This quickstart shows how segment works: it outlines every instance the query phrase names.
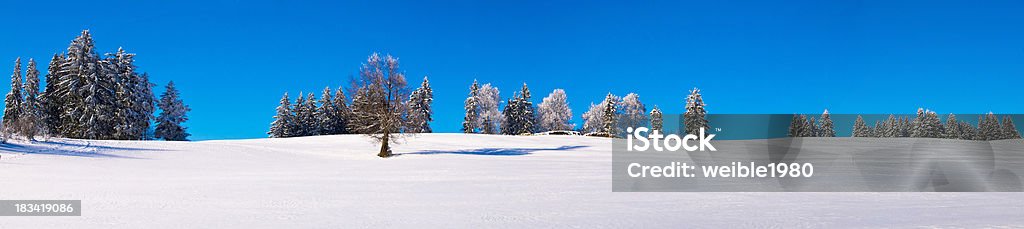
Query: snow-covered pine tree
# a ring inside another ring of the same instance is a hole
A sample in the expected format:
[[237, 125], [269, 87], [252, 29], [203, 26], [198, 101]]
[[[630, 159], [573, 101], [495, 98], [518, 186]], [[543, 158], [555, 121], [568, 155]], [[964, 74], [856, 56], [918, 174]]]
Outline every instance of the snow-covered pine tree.
[[1005, 139], [1020, 139], [1021, 135], [1015, 126], [1015, 125], [1011, 116], [1008, 115], [1003, 117], [1002, 126], [1004, 136], [1002, 137]]
[[858, 115], [854, 124], [852, 136], [855, 137], [870, 137], [869, 129], [866, 123], [861, 115]]
[[498, 88], [492, 86], [488, 83], [480, 87], [478, 94], [476, 98], [479, 108], [479, 118], [477, 119], [479, 124], [475, 125], [480, 129], [480, 133], [489, 134], [498, 134], [500, 125], [503, 121], [503, 114], [499, 111], [500, 99], [500, 92]]
[[404, 74], [400, 69], [398, 59], [388, 55], [382, 58], [376, 53], [372, 53], [361, 67], [359, 73], [359, 78], [355, 79], [353, 84], [356, 89], [364, 91], [356, 97], [363, 96], [362, 100], [367, 101], [357, 109], [353, 109], [353, 118], [348, 125], [358, 133], [365, 134], [375, 141], [381, 143], [380, 151], [377, 155], [383, 158], [393, 156], [389, 143], [396, 143], [405, 135], [399, 131], [405, 128], [407, 123], [403, 118], [407, 116], [407, 99], [410, 93]]
[[900, 119], [898, 132], [899, 134], [898, 138], [899, 137], [910, 137], [911, 133], [911, 123], [909, 117], [901, 117]]
[[650, 114], [651, 122], [651, 131], [658, 130], [658, 131], [663, 133], [664, 132], [663, 125], [663, 114], [661, 110], [655, 105], [655, 107], [651, 110]]
[[303, 125], [307, 128], [305, 129], [307, 136], [311, 136], [320, 135], [320, 127], [316, 112], [318, 109], [314, 93], [308, 93], [304, 104], [303, 105], [304, 109], [302, 110], [307, 113], [303, 115], [303, 121], [302, 119]]
[[603, 120], [601, 132], [605, 134], [610, 137], [615, 136], [616, 132], [615, 125], [618, 120], [616, 120], [618, 117], [617, 113], [618, 111], [617, 106], [619, 105], [615, 96], [610, 93], [606, 95], [605, 101], [603, 109]]
[[921, 108], [919, 108], [917, 115], [914, 119], [912, 123], [911, 130], [911, 137], [918, 138], [927, 138], [929, 133], [928, 124], [928, 116], [927, 118], [928, 111]]
[[706, 118], [707, 111], [705, 109], [705, 104], [698, 88], [692, 89], [690, 94], [687, 98], [686, 110], [684, 114], [685, 132], [689, 134], [699, 135], [699, 129], [704, 127], [706, 132], [710, 132], [710, 126], [708, 121]]
[[814, 117], [809, 117], [809, 119], [807, 119], [807, 123], [805, 123], [805, 128], [808, 128], [807, 135], [803, 137], [819, 137], [820, 131], [818, 128], [818, 123]]
[[311, 135], [309, 131], [310, 127], [306, 121], [309, 119], [310, 112], [306, 111], [306, 100], [305, 93], [300, 92], [295, 101], [292, 105], [292, 111], [295, 113], [294, 128], [295, 126], [294, 133], [296, 137], [305, 136], [309, 136]]
[[925, 137], [930, 138], [941, 138], [944, 130], [941, 122], [936, 112], [932, 111], [927, 111], [926, 116], [925, 123], [923, 123], [925, 130]]
[[479, 122], [479, 112], [480, 110], [479, 101], [476, 100], [479, 95], [479, 86], [478, 81], [474, 80], [470, 88], [470, 92], [464, 103], [465, 112], [464, 121], [462, 127], [463, 133], [479, 133]]
[[156, 120], [157, 125], [154, 134], [155, 137], [169, 141], [187, 141], [189, 134], [186, 129], [181, 124], [188, 120], [187, 115], [190, 109], [179, 97], [179, 92], [175, 87], [173, 81], [167, 84], [164, 92], [161, 97], [157, 106], [161, 111]]
[[41, 105], [39, 101], [39, 87], [40, 85], [39, 72], [36, 67], [36, 62], [32, 59], [29, 60], [26, 72], [25, 82], [23, 85], [23, 91], [25, 95], [19, 123], [21, 128], [20, 134], [30, 140], [34, 140], [34, 137], [42, 131], [43, 131]]
[[942, 137], [948, 139], [956, 139], [961, 136], [959, 123], [956, 118], [956, 116], [951, 112], [947, 117], [945, 124], [945, 130]]
[[500, 127], [500, 133], [506, 135], [516, 135], [519, 131], [519, 124], [520, 118], [516, 116], [520, 115], [521, 106], [520, 99], [517, 92], [513, 92], [514, 94], [512, 98], [507, 99], [506, 104], [503, 108], [501, 113], [503, 118]]
[[276, 114], [268, 132], [269, 137], [274, 138], [291, 137], [293, 132], [294, 120], [294, 115], [291, 109], [290, 99], [286, 91], [280, 101], [279, 105], [276, 109]]
[[959, 121], [958, 126], [958, 133], [960, 134], [957, 139], [968, 140], [976, 140], [977, 138], [976, 133], [977, 135], [977, 131], [975, 127], [965, 121]]
[[432, 130], [429, 124], [432, 120], [432, 111], [431, 106], [433, 99], [432, 94], [432, 90], [429, 84], [427, 77], [425, 76], [419, 88], [413, 91], [408, 101], [409, 107], [409, 115], [408, 117], [410, 125], [406, 132], [413, 133], [431, 133]]
[[572, 117], [572, 112], [568, 104], [566, 95], [564, 89], [554, 89], [548, 96], [543, 99], [538, 108], [539, 112], [538, 113], [541, 131], [562, 131], [574, 129], [574, 125], [570, 121]]
[[883, 138], [884, 137], [889, 138], [893, 138], [898, 137], [899, 133], [899, 121], [894, 115], [890, 114], [884, 123], [885, 131]]
[[322, 135], [331, 135], [336, 134], [335, 128], [339, 113], [335, 105], [333, 96], [330, 87], [325, 87], [321, 95], [319, 102], [320, 106], [316, 109], [315, 113], [317, 125], [319, 128], [317, 132]]
[[517, 126], [516, 130], [516, 134], [530, 134], [534, 132], [537, 125], [536, 109], [531, 100], [532, 98], [530, 90], [528, 88], [526, 83], [524, 83], [519, 94], [518, 107], [515, 111], [517, 111], [515, 116], [518, 120], [516, 122]]
[[61, 93], [59, 87], [66, 84], [60, 81], [62, 80], [60, 67], [65, 59], [63, 55], [54, 54], [49, 64], [47, 73], [45, 79], [46, 85], [41, 96], [42, 110], [44, 121], [45, 132], [49, 135], [61, 135], [60, 131], [60, 120], [63, 102], [61, 95], [66, 93]]
[[836, 137], [836, 133], [834, 127], [833, 121], [831, 120], [830, 115], [827, 109], [825, 109], [821, 117], [821, 127], [819, 128], [819, 132], [818, 136], [821, 137]]
[[9, 93], [5, 96], [5, 108], [2, 122], [4, 135], [7, 136], [18, 131], [19, 127], [18, 121], [23, 108], [22, 83], [21, 61], [20, 57], [16, 59], [15, 64], [14, 71], [11, 77], [11, 85]]
[[803, 126], [805, 122], [802, 118], [804, 116], [794, 114], [789, 127], [787, 136], [790, 137], [802, 137], [801, 135]]
[[980, 136], [980, 140], [990, 141], [991, 140], [999, 140], [1002, 136], [1002, 130], [997, 117], [994, 113], [990, 112], [984, 116], [982, 120], [983, 121], [979, 121], [979, 128], [978, 135]]
[[335, 121], [332, 125], [332, 131], [328, 134], [348, 134], [348, 124], [352, 113], [350, 108], [347, 104], [347, 98], [345, 95], [343, 90], [339, 87], [335, 92], [334, 101], [333, 99], [334, 106], [337, 111]]
[[619, 107], [620, 108], [619, 117], [617, 121], [618, 128], [616, 129], [621, 133], [615, 133], [619, 135], [623, 134], [626, 129], [630, 127], [636, 128], [638, 127], [647, 126], [649, 121], [646, 108], [639, 98], [639, 95], [635, 93], [630, 93], [623, 97]]

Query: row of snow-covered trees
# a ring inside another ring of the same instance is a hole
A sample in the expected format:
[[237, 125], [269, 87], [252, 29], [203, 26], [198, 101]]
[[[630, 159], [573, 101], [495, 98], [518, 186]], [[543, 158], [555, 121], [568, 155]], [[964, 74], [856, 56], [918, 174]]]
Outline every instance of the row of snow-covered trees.
[[[30, 139], [40, 135], [87, 139], [143, 140], [154, 137], [169, 140], [185, 140], [189, 135], [181, 123], [187, 120], [186, 114], [189, 110], [178, 97], [178, 92], [170, 82], [155, 108], [152, 87], [147, 74], [137, 72], [133, 55], [120, 48], [116, 53], [108, 53], [101, 57], [95, 50], [93, 40], [89, 31], [85, 30], [70, 43], [66, 53], [55, 54], [48, 66], [44, 89], [40, 91], [39, 71], [34, 60], [30, 59], [24, 79], [21, 73], [21, 59], [16, 60], [14, 71], [11, 78], [11, 91], [6, 95], [3, 119], [3, 131], [6, 137], [17, 135]], [[156, 118], [157, 126], [150, 136], [151, 122], [156, 107], [162, 110]]]
[[[384, 100], [395, 101], [394, 108], [399, 113], [394, 121], [399, 124], [394, 127], [394, 133], [432, 133], [429, 123], [433, 120], [431, 107], [433, 99], [433, 93], [428, 80], [425, 76], [420, 87], [410, 93], [403, 89], [405, 85], [404, 73], [398, 71], [398, 60], [390, 55], [382, 58], [374, 52], [360, 70], [360, 78], [355, 78], [349, 92], [355, 94], [350, 105], [342, 88], [336, 90], [332, 96], [330, 87], [324, 89], [318, 101], [313, 93], [298, 95], [293, 105], [286, 92], [281, 100], [268, 134], [271, 138], [343, 134], [365, 134], [379, 131], [374, 126], [380, 125], [369, 120], [378, 120], [377, 114]], [[380, 74], [394, 77], [396, 82], [385, 82], [378, 78], [388, 79]], [[394, 90], [389, 94], [384, 92]]]
[[[470, 87], [470, 95], [465, 101], [465, 115], [462, 130], [466, 133], [501, 134], [518, 135], [538, 132], [575, 130], [597, 136], [621, 136], [628, 127], [650, 126], [654, 129], [661, 130], [663, 123], [661, 110], [655, 106], [650, 112], [641, 101], [638, 94], [630, 93], [623, 97], [607, 94], [604, 100], [597, 104], [591, 104], [589, 110], [582, 114], [584, 124], [579, 129], [571, 122], [572, 112], [567, 102], [565, 91], [561, 89], [556, 89], [543, 99], [540, 105], [535, 108], [530, 100], [530, 92], [526, 84], [505, 103], [503, 110], [499, 113], [499, 90], [489, 84], [481, 85], [475, 81]], [[709, 128], [703, 101], [699, 89], [694, 88], [686, 100], [685, 124], [687, 133], [697, 133], [701, 127]]]
[[996, 114], [990, 113], [980, 116], [976, 127], [965, 121], [961, 121], [953, 114], [949, 114], [943, 124], [936, 112], [919, 108], [916, 115], [913, 119], [908, 117], [891, 115], [884, 121], [876, 121], [873, 126], [868, 126], [860, 115], [855, 121], [852, 137], [866, 137], [887, 138], [902, 137], [925, 138], [938, 138], [972, 140], [989, 140], [1018, 139], [1022, 137], [1010, 116], [1004, 116], [1001, 123]]
[[829, 113], [826, 109], [820, 117], [820, 122], [813, 117], [808, 118], [807, 115], [794, 115], [791, 123], [789, 129], [787, 136], [792, 137], [836, 137], [836, 133], [833, 122]]

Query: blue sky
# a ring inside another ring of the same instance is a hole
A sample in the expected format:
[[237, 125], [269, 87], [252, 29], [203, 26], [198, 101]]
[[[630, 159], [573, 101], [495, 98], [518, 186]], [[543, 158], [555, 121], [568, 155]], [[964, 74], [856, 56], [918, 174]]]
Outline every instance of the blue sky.
[[[525, 81], [532, 89], [535, 104], [554, 88], [565, 88], [577, 123], [591, 102], [598, 102], [608, 91], [620, 95], [636, 91], [647, 106], [658, 105], [667, 113], [680, 113], [688, 88], [701, 87], [710, 113], [817, 113], [828, 107], [833, 113], [914, 113], [917, 107], [927, 107], [942, 113], [1024, 113], [1022, 89], [1024, 78], [1024, 1], [823, 1], [761, 2], [739, 1], [589, 1], [567, 2], [539, 1], [388, 1], [297, 3], [292, 1], [106, 2], [83, 1], [51, 2], [22, 1], [6, 3], [0, 18], [6, 25], [0, 32], [0, 70], [10, 73], [15, 57], [36, 58], [43, 67], [53, 53], [61, 52], [82, 29], [92, 30], [99, 51], [112, 52], [121, 46], [137, 55], [137, 65], [161, 87], [173, 79], [192, 110], [187, 125], [196, 140], [264, 137], [281, 93], [320, 92], [326, 85], [335, 88], [347, 82], [368, 54], [375, 51], [398, 56], [411, 81], [417, 82], [425, 75], [430, 76], [435, 94], [435, 122], [431, 124], [437, 132], [457, 132], [463, 116], [462, 103], [473, 79], [499, 86], [505, 99]], [[9, 85], [5, 79], [0, 89], [7, 92]]]

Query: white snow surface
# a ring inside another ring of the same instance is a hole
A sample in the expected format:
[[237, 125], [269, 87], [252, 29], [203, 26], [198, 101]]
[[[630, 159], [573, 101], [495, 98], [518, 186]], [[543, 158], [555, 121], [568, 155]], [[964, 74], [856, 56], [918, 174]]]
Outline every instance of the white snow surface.
[[359, 135], [187, 142], [135, 141], [93, 141], [61, 139], [33, 143], [19, 142], [0, 145], [0, 199], [17, 200], [46, 199], [82, 199], [82, 216], [44, 217], [0, 217], [0, 228], [479, 228], [570, 227], [593, 228], [647, 228], [651, 227], [692, 228], [750, 227], [784, 228], [889, 227], [1024, 227], [1024, 193], [616, 193], [611, 191], [611, 140], [578, 136], [508, 136], [452, 134], [420, 134], [393, 148], [397, 157], [382, 159], [375, 156], [379, 148]]

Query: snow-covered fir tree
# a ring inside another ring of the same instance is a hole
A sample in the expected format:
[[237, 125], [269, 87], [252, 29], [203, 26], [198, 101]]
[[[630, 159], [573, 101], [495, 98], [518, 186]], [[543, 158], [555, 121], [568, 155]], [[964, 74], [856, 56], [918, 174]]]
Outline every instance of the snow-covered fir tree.
[[958, 126], [958, 133], [960, 134], [957, 139], [968, 140], [976, 140], [977, 138], [977, 129], [973, 126], [965, 121], [959, 121]]
[[663, 125], [663, 114], [661, 110], [656, 106], [651, 110], [650, 115], [650, 117], [651, 131], [658, 130], [658, 131], [663, 133], [664, 132]]
[[620, 132], [615, 134], [622, 134], [627, 128], [631, 127], [636, 128], [648, 125], [649, 119], [646, 108], [639, 98], [639, 95], [635, 93], [630, 93], [623, 97], [619, 107], [620, 111], [617, 120], [617, 131]]
[[348, 124], [352, 113], [350, 108], [347, 104], [347, 98], [343, 90], [339, 87], [335, 92], [335, 95], [333, 100], [334, 108], [338, 111], [336, 112], [334, 122], [331, 126], [330, 131], [326, 134], [348, 134]]
[[819, 135], [818, 123], [814, 117], [810, 117], [805, 121], [807, 121], [804, 126], [807, 130], [805, 135], [802, 137], [818, 137]]
[[870, 131], [868, 126], [867, 126], [865, 121], [861, 115], [858, 115], [856, 119], [854, 124], [852, 136], [855, 137], [870, 137]]
[[306, 100], [305, 93], [300, 92], [295, 101], [292, 105], [292, 110], [295, 114], [294, 127], [294, 131], [295, 136], [310, 136], [310, 131], [309, 133], [310, 126], [307, 125], [311, 114], [313, 113], [306, 110]]
[[432, 89], [426, 76], [425, 76], [419, 88], [413, 91], [407, 103], [409, 104], [409, 112], [408, 119], [410, 125], [406, 132], [413, 133], [431, 133], [432, 130], [429, 124], [433, 120], [431, 107], [433, 99]]
[[603, 101], [598, 104], [591, 104], [587, 112], [583, 113], [582, 116], [584, 123], [581, 130], [585, 133], [602, 133], [605, 131], [604, 126], [607, 115], [606, 114], [606, 109], [609, 105], [613, 107], [616, 105], [616, 101], [620, 100], [619, 96], [611, 95], [613, 97], [609, 99], [606, 95], [606, 97]]
[[406, 128], [408, 123], [402, 118], [407, 117], [407, 99], [410, 93], [404, 73], [399, 67], [399, 60], [389, 55], [382, 57], [374, 52], [360, 68], [359, 77], [354, 80], [353, 85], [356, 89], [359, 99], [363, 101], [361, 105], [354, 103], [349, 126], [354, 132], [364, 134], [370, 137], [373, 141], [382, 144], [378, 156], [384, 158], [392, 156], [391, 143], [397, 144], [405, 135], [400, 131]]
[[11, 87], [5, 98], [5, 108], [2, 122], [3, 126], [3, 131], [6, 135], [17, 132], [19, 124], [18, 125], [18, 120], [21, 114], [23, 108], [22, 84], [21, 61], [20, 57], [16, 59], [15, 64], [14, 71], [11, 77]]
[[318, 121], [316, 112], [318, 108], [315, 98], [315, 94], [311, 92], [308, 93], [304, 104], [303, 105], [303, 110], [305, 113], [302, 118], [303, 125], [305, 126], [306, 136], [311, 136], [320, 135], [321, 128]]
[[27, 67], [25, 81], [23, 85], [23, 91], [25, 96], [19, 122], [21, 130], [19, 131], [21, 135], [32, 141], [36, 135], [43, 131], [41, 105], [39, 99], [40, 80], [39, 75], [40, 74], [36, 67], [36, 62], [32, 59], [30, 59]]
[[276, 114], [268, 132], [268, 136], [272, 138], [292, 137], [294, 132], [294, 119], [295, 119], [291, 104], [287, 91], [281, 98], [279, 105], [276, 109]]
[[887, 119], [883, 122], [885, 130], [884, 134], [884, 138], [885, 137], [891, 138], [898, 137], [899, 133], [899, 122], [895, 116], [895, 115], [890, 114]]
[[618, 114], [615, 112], [619, 111], [617, 107], [619, 105], [617, 100], [615, 96], [610, 93], [607, 93], [603, 109], [603, 120], [601, 132], [609, 136], [615, 136], [616, 132], [615, 124], [617, 123]]
[[991, 140], [998, 140], [1002, 138], [1002, 128], [997, 117], [994, 113], [990, 112], [989, 113], [980, 117], [979, 122], [978, 130], [977, 134], [978, 140], [990, 141]]
[[320, 129], [316, 131], [321, 135], [330, 135], [337, 134], [337, 124], [340, 118], [340, 114], [334, 101], [335, 99], [331, 93], [330, 87], [325, 87], [321, 95], [319, 102], [320, 106], [316, 108], [315, 115], [316, 126]]
[[45, 132], [50, 135], [61, 135], [60, 128], [61, 121], [60, 120], [63, 102], [61, 95], [67, 92], [59, 92], [60, 86], [65, 84], [61, 82], [60, 67], [64, 59], [63, 55], [54, 54], [49, 64], [47, 73], [45, 79], [46, 85], [41, 96], [43, 119], [44, 119], [43, 124], [45, 128]]
[[1015, 126], [1015, 125], [1011, 116], [1008, 115], [1003, 117], [1002, 125], [1003, 133], [1003, 138], [1006, 139], [1020, 139], [1021, 135]]
[[880, 121], [876, 120], [875, 124], [874, 125], [871, 129], [871, 136], [877, 138], [882, 138], [884, 134], [885, 130], [884, 129], [884, 124]]
[[470, 88], [470, 92], [464, 103], [465, 114], [463, 123], [462, 124], [462, 129], [464, 133], [479, 133], [479, 115], [480, 107], [477, 98], [479, 95], [479, 86], [478, 81], [474, 80]]
[[787, 136], [790, 137], [803, 137], [802, 134], [804, 126], [806, 122], [803, 118], [805, 117], [803, 116], [794, 114], [791, 120], [789, 127]]
[[685, 133], [690, 134], [699, 135], [699, 129], [704, 128], [706, 132], [710, 132], [710, 126], [708, 121], [706, 118], [707, 111], [705, 109], [705, 104], [699, 89], [695, 88], [691, 90], [691, 94], [687, 97], [686, 110], [683, 116], [685, 127]]
[[821, 121], [821, 125], [819, 129], [818, 136], [821, 137], [836, 137], [836, 133], [835, 131], [833, 122], [827, 109], [826, 109], [821, 116], [820, 123]]
[[154, 132], [154, 137], [170, 141], [186, 141], [190, 135], [182, 124], [188, 120], [187, 115], [190, 109], [179, 97], [179, 91], [175, 88], [173, 80], [166, 85], [164, 93], [161, 96], [157, 106], [161, 111], [156, 118], [157, 125]]
[[502, 122], [500, 126], [501, 130], [500, 131], [501, 134], [510, 135], [516, 135], [520, 132], [518, 128], [520, 127], [518, 121], [520, 121], [518, 117], [519, 113], [521, 109], [519, 101], [519, 97], [517, 92], [513, 92], [513, 97], [508, 99], [507, 100], [502, 110]]
[[567, 95], [563, 89], [554, 89], [548, 96], [544, 98], [538, 107], [538, 111], [540, 131], [555, 131], [570, 130], [574, 129], [574, 125], [570, 122], [572, 117], [572, 112], [567, 101]]
[[503, 121], [503, 114], [499, 111], [500, 99], [500, 92], [498, 88], [492, 86], [488, 83], [481, 86], [476, 97], [477, 102], [479, 107], [479, 111], [476, 125], [481, 133], [488, 134], [498, 134], [500, 129], [500, 125]]
[[537, 124], [536, 107], [533, 103], [531, 93], [526, 83], [523, 83], [517, 102], [519, 105], [515, 117], [520, 119], [516, 122], [518, 126], [517, 129], [519, 134], [529, 134], [535, 132], [538, 125]]
[[961, 136], [959, 123], [956, 118], [955, 114], [950, 113], [947, 117], [944, 127], [943, 138], [950, 139], [956, 139]]

